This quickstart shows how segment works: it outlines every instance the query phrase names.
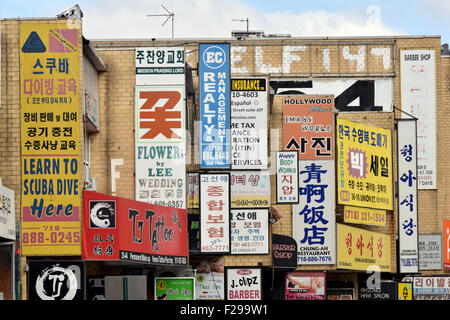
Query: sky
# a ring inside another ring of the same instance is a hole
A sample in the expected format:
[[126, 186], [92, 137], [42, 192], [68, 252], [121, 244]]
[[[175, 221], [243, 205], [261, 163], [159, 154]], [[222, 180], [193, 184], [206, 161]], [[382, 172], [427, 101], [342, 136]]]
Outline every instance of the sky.
[[231, 30], [246, 30], [246, 21], [233, 21], [249, 19], [249, 30], [261, 30], [268, 34], [289, 34], [293, 37], [320, 37], [422, 35], [440, 35], [442, 44], [450, 42], [450, 0], [383, 0], [377, 1], [355, 0], [223, 0], [83, 0], [76, 1], [60, 0], [1, 0], [0, 14], [2, 18], [12, 18], [53, 17], [75, 4], [79, 5], [83, 13], [83, 35], [88, 39], [130, 39], [153, 38], [159, 39], [172, 37], [172, 20], [165, 16], [148, 17], [152, 14], [167, 14], [162, 5], [174, 14], [174, 27], [173, 32], [175, 38], [231, 38]]

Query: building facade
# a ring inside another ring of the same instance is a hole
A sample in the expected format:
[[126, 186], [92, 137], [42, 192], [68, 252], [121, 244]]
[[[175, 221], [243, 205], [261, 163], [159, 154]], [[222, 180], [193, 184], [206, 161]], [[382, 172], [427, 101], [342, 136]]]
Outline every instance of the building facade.
[[[446, 169], [447, 128], [448, 56], [441, 53], [440, 36], [317, 38], [274, 37], [211, 39], [84, 39], [81, 19], [2, 19], [2, 63], [0, 123], [0, 176], [5, 187], [13, 189], [20, 258], [11, 268], [19, 268], [21, 299], [35, 299], [33, 277], [55, 265], [70, 269], [86, 286], [72, 297], [91, 299], [159, 299], [162, 280], [166, 286], [177, 276], [196, 286], [196, 299], [354, 299], [398, 297], [397, 283], [410, 282], [427, 289], [444, 280], [442, 297], [448, 299], [445, 221], [450, 219], [446, 211], [449, 175]], [[174, 233], [173, 246], [184, 245], [179, 254], [169, 253], [161, 240], [159, 261], [129, 259], [147, 227], [119, 208], [128, 200], [174, 207], [180, 211], [161, 220], [161, 239]], [[94, 201], [116, 201], [116, 247], [90, 229], [86, 217], [94, 212]], [[242, 272], [256, 272], [260, 285], [228, 290], [233, 280], [238, 281]], [[127, 223], [134, 226], [132, 242], [126, 244], [120, 228]], [[218, 155], [225, 149], [225, 164], [212, 161], [205, 149], [212, 147]], [[377, 270], [383, 293], [365, 288], [374, 276]], [[207, 193], [212, 182], [222, 181], [225, 193]], [[296, 173], [287, 178], [299, 181], [282, 180], [280, 168], [286, 165]], [[176, 219], [183, 224], [181, 238], [176, 238]], [[401, 129], [410, 137], [406, 142], [397, 137]], [[111, 252], [127, 252], [128, 258], [115, 257]], [[403, 148], [415, 142], [416, 153]], [[219, 127], [208, 141], [211, 125]], [[177, 266], [171, 257], [186, 258]], [[73, 230], [62, 234], [63, 239], [58, 242], [62, 228]], [[282, 198], [291, 190], [293, 199]], [[222, 203], [220, 211], [210, 204]], [[292, 156], [295, 162], [279, 161]], [[216, 229], [203, 228], [217, 222]], [[414, 125], [404, 130], [402, 122]], [[226, 232], [219, 235], [211, 230]]]

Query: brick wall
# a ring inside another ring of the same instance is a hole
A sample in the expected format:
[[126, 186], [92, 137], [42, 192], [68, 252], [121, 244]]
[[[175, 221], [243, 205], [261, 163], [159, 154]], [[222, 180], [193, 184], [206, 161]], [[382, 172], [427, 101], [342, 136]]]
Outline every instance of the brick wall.
[[[450, 176], [446, 150], [450, 149], [450, 132], [447, 128], [450, 91], [450, 57], [440, 57], [440, 37], [401, 37], [400, 38], [322, 39], [305, 39], [231, 41], [235, 60], [233, 66], [234, 75], [250, 76], [257, 75], [280, 79], [301, 79], [346, 77], [371, 78], [394, 77], [394, 106], [401, 107], [399, 54], [401, 49], [433, 49], [436, 53], [437, 158], [437, 190], [419, 190], [419, 233], [442, 233], [442, 219], [450, 219], [447, 208], [450, 201], [448, 183]], [[112, 159], [123, 159], [124, 164], [115, 168], [120, 174], [120, 178], [116, 180], [117, 196], [134, 199], [135, 182], [134, 173], [134, 116], [135, 100], [134, 47], [173, 45], [169, 42], [119, 41], [99, 41], [94, 44], [109, 71], [99, 74], [100, 133], [90, 135], [91, 151], [91, 176], [98, 179], [98, 192], [111, 194], [110, 164]], [[21, 168], [20, 159], [19, 20], [2, 20], [2, 29], [0, 135], [0, 175], [5, 186], [15, 190], [16, 210], [16, 220], [20, 221]], [[394, 119], [400, 117], [400, 112], [340, 113], [339, 117], [382, 127], [393, 131], [394, 182], [397, 178], [396, 163], [396, 145]], [[269, 120], [271, 133], [269, 150], [272, 161], [281, 144], [281, 101], [275, 96]], [[388, 220], [385, 228], [361, 227], [370, 230], [391, 234], [392, 261], [392, 272], [396, 271], [396, 251], [395, 240], [398, 228], [397, 217], [397, 199], [394, 199], [394, 211], [388, 213]], [[244, 265], [271, 265], [271, 254], [247, 256], [226, 256], [225, 261], [227, 266]], [[284, 218], [270, 226], [271, 232], [292, 236], [291, 205], [276, 205], [284, 214]], [[197, 62], [197, 43], [191, 40], [186, 46], [186, 60], [193, 67], [194, 85], [198, 91]], [[298, 266], [300, 270], [306, 269], [335, 270], [334, 266]], [[25, 274], [22, 269], [22, 297], [26, 297]], [[272, 200], [275, 204], [275, 176], [272, 176]], [[187, 171], [198, 170], [197, 164], [188, 164]], [[190, 157], [196, 152], [192, 139]], [[193, 106], [194, 98], [190, 97], [189, 105]], [[195, 101], [198, 115], [198, 95]], [[190, 108], [191, 122], [194, 114]], [[191, 138], [194, 132], [191, 124]], [[22, 266], [27, 262], [23, 257]]]
[[[436, 49], [437, 91], [437, 105], [439, 109], [441, 99], [440, 50], [440, 37], [414, 38], [379, 38], [319, 40], [282, 40], [264, 41], [258, 40], [232, 41], [231, 51], [234, 57], [231, 74], [244, 76], [259, 75], [269, 75], [270, 79], [297, 79], [301, 80], [325, 77], [335, 79], [341, 77], [373, 78], [394, 77], [394, 105], [400, 108], [400, 68], [398, 63], [400, 50], [409, 48], [420, 49]], [[134, 83], [133, 52], [129, 50], [139, 46], [163, 46], [169, 43], [128, 42], [124, 41], [108, 42], [99, 41], [95, 44], [100, 55], [110, 69], [101, 79], [101, 95], [110, 101], [108, 105], [110, 118], [117, 110], [119, 103], [124, 112], [133, 112], [133, 87]], [[340, 112], [339, 117], [370, 124], [392, 130], [393, 135], [394, 179], [396, 179], [396, 157], [395, 118], [401, 117], [399, 111], [389, 112]], [[118, 129], [112, 134], [100, 133], [109, 136], [109, 152], [126, 159], [125, 164], [129, 161], [130, 170], [126, 164], [121, 171], [120, 185], [124, 187], [118, 195], [133, 197], [133, 156], [127, 157], [127, 151], [119, 151], [115, 137], [119, 136], [132, 145], [132, 133]], [[421, 190], [419, 193], [420, 233], [440, 232], [439, 228], [429, 220], [437, 221], [436, 213], [431, 220], [429, 216], [438, 211], [437, 200], [437, 190]], [[269, 121], [271, 133], [270, 150], [272, 159], [281, 146], [282, 131], [280, 98], [274, 97]], [[367, 227], [363, 228], [391, 235], [391, 256], [392, 272], [396, 271], [397, 199], [394, 199], [395, 210], [388, 213], [388, 220], [385, 228]], [[271, 265], [271, 255], [255, 255], [253, 256], [225, 256], [225, 265]], [[291, 205], [276, 205], [284, 214], [284, 218], [271, 226], [271, 232], [288, 235], [292, 235]], [[198, 64], [198, 54], [192, 42], [186, 48], [186, 60], [194, 69], [194, 86], [198, 90], [198, 79], [195, 68]], [[334, 266], [319, 265], [321, 266], [299, 266], [299, 269], [310, 269], [333, 270]], [[275, 176], [272, 176], [272, 200], [275, 204]], [[198, 169], [198, 165], [188, 165], [188, 171]], [[106, 77], [110, 84], [105, 89]], [[122, 84], [126, 80], [130, 80], [130, 84]], [[438, 174], [441, 180], [443, 175]], [[193, 152], [198, 152], [194, 147]]]

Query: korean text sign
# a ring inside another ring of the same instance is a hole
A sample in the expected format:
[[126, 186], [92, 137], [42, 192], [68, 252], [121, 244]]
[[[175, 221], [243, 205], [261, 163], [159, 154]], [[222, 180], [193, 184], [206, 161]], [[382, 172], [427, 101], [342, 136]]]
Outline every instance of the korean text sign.
[[298, 150], [299, 155], [299, 159], [315, 159], [319, 160], [334, 159], [334, 97], [330, 96], [290, 96], [283, 99], [283, 138], [285, 150]]
[[299, 265], [310, 264], [335, 264], [335, 181], [334, 160], [299, 160], [299, 177], [300, 181], [299, 194], [299, 203], [292, 205], [293, 223], [293, 237], [297, 243], [297, 259]]
[[145, 48], [136, 48], [135, 54], [136, 62], [136, 85], [157, 85], [180, 84], [185, 83], [185, 51], [183, 47], [149, 47]]
[[398, 168], [398, 209], [399, 249], [399, 273], [416, 273], [419, 271], [418, 226], [418, 219], [417, 168], [416, 119], [399, 119], [397, 122], [397, 132], [398, 146], [397, 150]]
[[242, 268], [234, 267], [226, 267], [225, 270], [226, 294], [226, 300], [262, 300], [262, 289], [261, 268], [241, 267]]
[[136, 191], [136, 200], [166, 206], [181, 208], [186, 208], [186, 188], [185, 184], [186, 178], [185, 160], [186, 146], [185, 113], [185, 92], [184, 85], [174, 85], [170, 86], [136, 86], [136, 140], [135, 144], [136, 170], [136, 178], [135, 183]]
[[185, 209], [180, 209], [161, 206], [84, 190], [84, 208], [86, 213], [84, 217], [83, 242], [82, 259], [87, 260], [119, 260], [159, 265], [186, 265], [188, 253], [187, 213]]
[[200, 253], [230, 253], [230, 175], [227, 173], [219, 174], [206, 174], [200, 173]]
[[414, 276], [412, 277], [406, 277], [401, 280], [404, 282], [412, 282], [413, 286], [413, 300], [450, 300], [450, 276]]
[[285, 300], [325, 300], [326, 296], [325, 279], [325, 272], [291, 272], [286, 274]]
[[344, 269], [359, 270], [366, 271], [371, 265], [377, 265], [381, 272], [391, 272], [391, 240], [389, 235], [375, 232], [368, 231], [364, 229], [356, 228], [337, 223], [337, 268]]
[[442, 270], [442, 234], [419, 234], [419, 270]]
[[82, 54], [82, 46], [79, 19], [72, 24], [44, 23], [30, 23], [22, 21], [20, 25], [20, 70], [22, 182], [21, 243], [23, 255], [81, 255], [81, 245], [80, 132], [81, 91], [80, 82], [80, 62]]
[[358, 300], [398, 300], [398, 287], [396, 282], [390, 281], [381, 281], [378, 286], [376, 286], [373, 288], [369, 287], [367, 281], [362, 281], [358, 283]]
[[337, 172], [338, 204], [375, 208], [376, 209], [393, 210], [392, 165], [392, 158], [391, 131], [389, 130], [339, 118], [336, 120], [337, 158]]
[[231, 196], [231, 208], [266, 208], [270, 207], [271, 194], [270, 191], [270, 171], [232, 171], [230, 174]]
[[269, 254], [269, 214], [268, 209], [231, 209], [231, 254]]
[[199, 44], [199, 84], [201, 137], [200, 135], [201, 168], [230, 168], [231, 163], [230, 118], [230, 44]]
[[231, 137], [232, 141], [231, 145], [232, 165], [232, 169], [267, 169], [268, 161], [268, 138], [267, 134], [268, 118], [268, 91], [266, 78], [240, 78], [236, 79], [231, 79]]
[[299, 187], [298, 164], [298, 153], [295, 151], [286, 151], [282, 152], [276, 152], [276, 165], [277, 163], [276, 172], [276, 179], [277, 203], [298, 203], [299, 199], [299, 192], [298, 194]]

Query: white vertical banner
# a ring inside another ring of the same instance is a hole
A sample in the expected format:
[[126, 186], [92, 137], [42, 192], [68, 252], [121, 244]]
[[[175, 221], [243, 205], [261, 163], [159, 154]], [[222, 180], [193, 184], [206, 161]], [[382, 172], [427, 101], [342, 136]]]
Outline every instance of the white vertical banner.
[[[400, 56], [401, 62], [401, 109], [417, 118], [417, 155], [418, 189], [437, 189], [436, 180], [436, 83], [435, 60], [435, 50], [401, 50]], [[409, 116], [402, 114], [403, 119]]]
[[293, 151], [287, 151], [277, 152], [276, 157], [276, 192], [277, 196], [276, 201], [278, 203], [298, 203], [299, 199], [299, 178], [298, 174], [299, 170], [298, 165], [298, 154], [297, 149]]
[[136, 168], [135, 175], [135, 200], [165, 206], [180, 208], [186, 208], [186, 171], [185, 166], [186, 162], [185, 155], [186, 151], [185, 110], [185, 91], [184, 86], [136, 86], [135, 161]]
[[418, 260], [419, 256], [418, 247], [418, 221], [417, 210], [418, 206], [417, 195], [417, 158], [416, 119], [399, 119], [397, 122], [397, 131], [398, 145], [397, 149], [398, 169], [398, 205], [399, 211], [398, 215], [399, 249], [399, 273], [416, 273], [420, 270]]
[[266, 78], [241, 78], [237, 79], [231, 79], [231, 137], [232, 141], [231, 146], [231, 161], [232, 169], [267, 169], [268, 163], [268, 95], [268, 82]]
[[327, 264], [335, 264], [336, 242], [335, 201], [335, 167], [334, 160], [299, 160], [299, 177], [300, 181], [299, 194], [299, 203], [292, 205], [293, 223], [293, 238], [296, 240], [298, 248], [298, 256], [297, 260], [299, 265]]
[[221, 253], [226, 254], [230, 252], [230, 177], [229, 173], [200, 173], [200, 253]]
[[135, 49], [135, 72], [136, 76], [135, 101], [135, 200], [158, 205], [179, 208], [186, 208], [186, 116], [185, 59], [185, 51], [183, 47], [149, 47]]

